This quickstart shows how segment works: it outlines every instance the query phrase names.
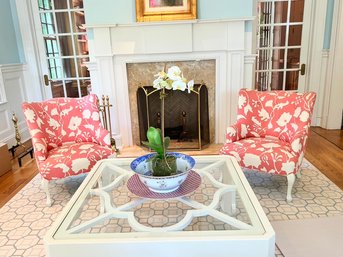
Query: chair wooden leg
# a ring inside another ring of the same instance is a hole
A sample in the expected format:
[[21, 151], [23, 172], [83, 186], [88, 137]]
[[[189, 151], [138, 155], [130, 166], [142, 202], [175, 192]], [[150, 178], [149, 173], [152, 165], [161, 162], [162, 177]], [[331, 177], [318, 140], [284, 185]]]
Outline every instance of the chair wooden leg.
[[51, 206], [52, 204], [52, 202], [50, 194], [48, 184], [50, 182], [42, 177], [41, 182], [41, 186], [44, 191], [45, 192], [47, 197], [47, 201], [46, 202], [48, 206]]
[[291, 174], [287, 175], [287, 180], [288, 184], [287, 191], [287, 198], [286, 196], [287, 202], [291, 202], [292, 200], [292, 190], [295, 180], [295, 174]]

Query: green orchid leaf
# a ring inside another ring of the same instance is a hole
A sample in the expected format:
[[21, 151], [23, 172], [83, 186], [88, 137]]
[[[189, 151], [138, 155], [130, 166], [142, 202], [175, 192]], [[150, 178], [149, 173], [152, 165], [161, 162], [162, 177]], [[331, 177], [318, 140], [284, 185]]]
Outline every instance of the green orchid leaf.
[[153, 127], [149, 127], [148, 131], [147, 132], [147, 136], [149, 143], [150, 143], [158, 145], [162, 145], [161, 130], [159, 129], [157, 129]]
[[149, 127], [147, 134], [148, 142], [142, 142], [143, 144], [147, 146], [151, 149], [157, 152], [159, 158], [164, 158], [167, 150], [169, 146], [170, 142], [170, 138], [168, 137], [166, 137], [163, 139], [162, 140], [161, 129], [152, 127]]
[[143, 141], [142, 144], [143, 144], [156, 152], [157, 152], [159, 156], [162, 156], [164, 152], [163, 149], [164, 148], [160, 145], [157, 145], [152, 143], [146, 142], [148, 141]]
[[158, 153], [163, 153], [163, 147], [159, 145], [153, 144], [148, 144], [148, 147], [154, 150]]

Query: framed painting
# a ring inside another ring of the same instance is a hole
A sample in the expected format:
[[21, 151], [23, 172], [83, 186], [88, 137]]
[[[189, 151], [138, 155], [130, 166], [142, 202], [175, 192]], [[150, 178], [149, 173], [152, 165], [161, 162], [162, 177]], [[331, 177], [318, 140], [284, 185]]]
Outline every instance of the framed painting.
[[196, 19], [197, 15], [196, 12], [197, 8], [197, 4], [196, 0], [136, 0], [136, 13], [138, 22], [159, 21], [184, 20]]

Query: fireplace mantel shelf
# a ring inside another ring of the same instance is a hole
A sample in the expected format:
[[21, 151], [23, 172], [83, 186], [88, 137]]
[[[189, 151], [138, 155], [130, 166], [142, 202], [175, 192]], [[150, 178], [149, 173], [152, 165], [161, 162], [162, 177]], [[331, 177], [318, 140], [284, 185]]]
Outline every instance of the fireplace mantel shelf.
[[127, 27], [148, 26], [152, 26], [157, 25], [155, 26], [166, 25], [189, 24], [194, 24], [215, 23], [223, 23], [227, 22], [244, 21], [252, 21], [256, 19], [256, 17], [255, 16], [251, 16], [249, 17], [234, 18], [228, 19], [214, 19], [208, 20], [204, 19], [200, 20], [199, 19], [191, 20], [170, 21], [158, 22], [136, 22], [128, 24], [116, 24], [118, 23], [112, 24], [85, 24], [83, 25], [84, 27], [90, 29], [97, 28], [101, 28], [122, 27]]

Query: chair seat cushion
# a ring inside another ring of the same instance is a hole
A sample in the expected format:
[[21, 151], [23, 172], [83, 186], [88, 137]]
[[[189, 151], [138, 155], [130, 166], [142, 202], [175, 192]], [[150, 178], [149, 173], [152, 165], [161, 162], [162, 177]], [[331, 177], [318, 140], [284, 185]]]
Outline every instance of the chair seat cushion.
[[296, 172], [297, 162], [300, 156], [296, 156], [291, 150], [291, 147], [289, 143], [277, 139], [261, 138], [247, 138], [231, 143], [225, 144], [220, 151], [223, 154], [234, 156], [237, 160], [240, 166], [251, 169], [282, 175], [288, 175]]
[[57, 179], [89, 172], [96, 163], [98, 161], [106, 158], [112, 154], [111, 148], [93, 143], [89, 142], [75, 143], [74, 142], [70, 144], [65, 144], [50, 151], [45, 161], [37, 162], [41, 174], [45, 179], [50, 180]]

